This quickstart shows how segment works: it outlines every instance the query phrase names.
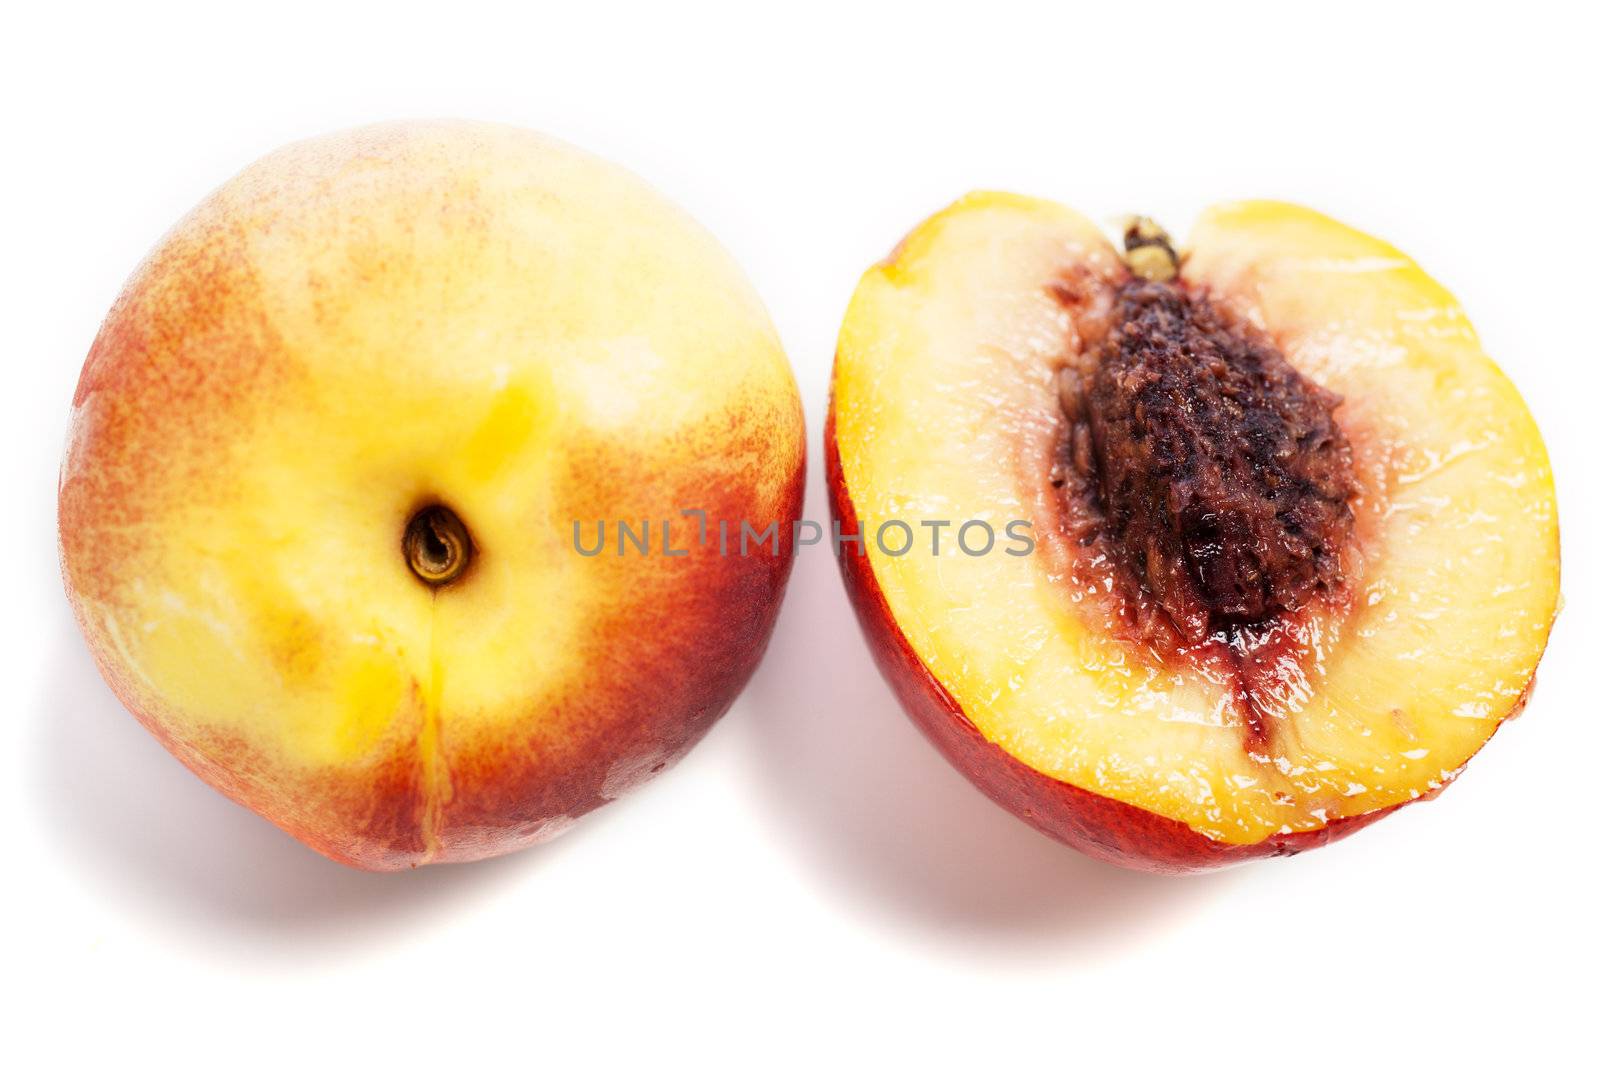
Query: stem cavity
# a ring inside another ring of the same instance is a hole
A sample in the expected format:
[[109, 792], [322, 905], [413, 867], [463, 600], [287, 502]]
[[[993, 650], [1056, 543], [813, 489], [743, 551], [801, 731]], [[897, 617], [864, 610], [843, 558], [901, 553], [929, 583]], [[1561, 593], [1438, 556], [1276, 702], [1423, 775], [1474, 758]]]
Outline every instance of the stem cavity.
[[464, 573], [473, 555], [472, 539], [467, 529], [458, 516], [449, 508], [435, 504], [421, 509], [408, 521], [402, 542], [403, 553], [410, 568], [419, 580], [432, 587], [444, 586], [456, 580]]

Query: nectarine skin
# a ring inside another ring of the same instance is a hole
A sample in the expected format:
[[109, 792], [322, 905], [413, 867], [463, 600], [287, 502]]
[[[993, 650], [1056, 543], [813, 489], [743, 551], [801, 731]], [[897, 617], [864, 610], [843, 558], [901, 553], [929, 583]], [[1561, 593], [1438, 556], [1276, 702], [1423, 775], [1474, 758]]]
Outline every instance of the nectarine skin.
[[[318, 138], [275, 152], [223, 186], [169, 233], [128, 282], [91, 348], [79, 383], [59, 490], [59, 538], [66, 591], [97, 665], [122, 703], [198, 776], [328, 856], [381, 871], [492, 856], [540, 841], [675, 762], [727, 709], [756, 666], [771, 633], [792, 561], [789, 533], [802, 505], [805, 439], [797, 389], [769, 318], [732, 260], [701, 227], [622, 169], [534, 133], [476, 123], [395, 123]], [[470, 530], [475, 557], [457, 582], [434, 589], [408, 569], [402, 545], [409, 518], [433, 503], [450, 508]], [[686, 537], [680, 508], [784, 530], [783, 551], [726, 555]], [[658, 542], [650, 555], [580, 557], [572, 545], [573, 523], [651, 520]], [[672, 520], [683, 556], [662, 554], [658, 523]]]

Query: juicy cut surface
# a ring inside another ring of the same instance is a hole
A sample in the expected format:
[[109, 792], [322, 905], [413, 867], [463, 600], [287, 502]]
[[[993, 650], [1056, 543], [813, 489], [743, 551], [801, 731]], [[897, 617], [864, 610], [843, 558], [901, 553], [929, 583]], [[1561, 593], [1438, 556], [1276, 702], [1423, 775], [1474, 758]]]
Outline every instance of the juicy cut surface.
[[[859, 610], [887, 618], [936, 700], [930, 705], [1036, 774], [1169, 818], [1221, 843], [1248, 845], [1330, 827], [1431, 794], [1452, 777], [1524, 699], [1558, 596], [1558, 542], [1548, 462], [1526, 406], [1489, 359], [1456, 301], [1394, 248], [1301, 207], [1253, 202], [1209, 210], [1192, 230], [1174, 295], [1142, 292], [1095, 221], [1055, 204], [1008, 194], [974, 194], [922, 225], [862, 280], [841, 333], [832, 408], [837, 490], [864, 529], [969, 516], [1029, 519], [1039, 544], [1031, 555], [884, 552], [869, 538], [864, 548], [873, 583]], [[1202, 586], [1188, 578], [1190, 556], [1207, 563], [1204, 538], [1171, 549], [1213, 629], [1198, 641], [1181, 633], [1122, 546], [1165, 542], [1173, 497], [1222, 506], [1243, 496], [1244, 528], [1277, 538], [1226, 543], [1241, 574], [1253, 567], [1272, 580]], [[1106, 464], [1145, 487], [1152, 536], [1138, 541], [1103, 509], [1091, 407], [1125, 460]], [[1141, 407], [1174, 406], [1162, 452], [1189, 449], [1188, 465], [1138, 467]], [[1313, 533], [1320, 502], [1339, 497], [1347, 449], [1358, 491], [1346, 501], [1354, 521], [1328, 506], [1324, 534]], [[1174, 346], [1189, 350], [1160, 395], [1134, 387], [1157, 373]], [[1143, 352], [1114, 352], [1112, 338], [1151, 326], [1165, 328]], [[1212, 603], [1244, 603], [1244, 611], [1212, 620]], [[1243, 440], [1207, 433], [1231, 419]], [[1222, 481], [1247, 460], [1252, 481]], [[983, 767], [963, 767], [976, 780], [994, 784]]]
[[1117, 290], [1104, 337], [1091, 350], [1082, 377], [1070, 371], [1063, 383], [1063, 407], [1087, 432], [1074, 432], [1075, 464], [1089, 476], [1113, 546], [1125, 567], [1152, 593], [1177, 629], [1191, 641], [1236, 624], [1265, 621], [1339, 588], [1355, 519], [1349, 503], [1356, 490], [1350, 447], [1332, 415], [1340, 399], [1296, 371], [1266, 337], [1206, 299], [1171, 284], [1135, 281]]

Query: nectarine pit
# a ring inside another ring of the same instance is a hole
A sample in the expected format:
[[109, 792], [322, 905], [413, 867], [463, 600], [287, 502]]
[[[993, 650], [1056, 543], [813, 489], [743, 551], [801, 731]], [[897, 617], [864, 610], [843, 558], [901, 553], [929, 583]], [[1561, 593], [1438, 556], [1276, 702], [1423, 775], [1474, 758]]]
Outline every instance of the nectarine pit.
[[419, 580], [432, 587], [444, 586], [460, 578], [471, 562], [474, 550], [471, 536], [462, 520], [449, 508], [439, 504], [431, 504], [415, 512], [408, 522], [402, 540], [403, 553], [410, 568]]
[[1063, 461], [1078, 475], [1062, 490], [1091, 496], [1075, 510], [1096, 513], [1088, 533], [1109, 543], [1115, 565], [1148, 593], [1181, 636], [1191, 643], [1293, 612], [1318, 595], [1338, 593], [1355, 521], [1350, 502], [1356, 491], [1351, 449], [1333, 416], [1340, 399], [1298, 372], [1265, 334], [1175, 278], [1176, 259], [1163, 233], [1130, 228], [1127, 243], [1133, 278], [1118, 286], [1078, 365], [1062, 370], [1059, 392], [1067, 430], [1062, 434]]

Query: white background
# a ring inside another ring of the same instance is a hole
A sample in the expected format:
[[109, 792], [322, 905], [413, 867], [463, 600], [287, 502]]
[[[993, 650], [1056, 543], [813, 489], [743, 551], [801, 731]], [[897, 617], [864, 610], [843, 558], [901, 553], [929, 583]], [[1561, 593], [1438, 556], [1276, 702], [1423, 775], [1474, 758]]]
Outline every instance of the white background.
[[[38, 4], [5, 16], [3, 86], [5, 513], [4, 716], [3, 1040], [11, 1063], [148, 1049], [165, 1059], [502, 1058], [557, 1063], [620, 1059], [731, 1062], [973, 1061], [1381, 1063], [1510, 1055], [1525, 1063], [1594, 1055], [1596, 673], [1600, 276], [1595, 184], [1596, 27], [1585, 5], [1497, 4], [1493, 13], [1349, 4], [1012, 5], [985, 0], [959, 5], [734, 4], [709, 12], [670, 2], [627, 12], [579, 3], [489, 11], [463, 5], [203, 4], [162, 14], [146, 3], [77, 11]], [[1205, 203], [1261, 195], [1299, 200], [1396, 242], [1456, 293], [1540, 420], [1556, 466], [1565, 548], [1564, 604], [1532, 704], [1445, 794], [1321, 852], [1182, 881], [1135, 875], [1089, 861], [1012, 820], [950, 770], [901, 715], [872, 666], [825, 553], [801, 558], [769, 658], [730, 715], [678, 769], [548, 845], [501, 861], [381, 877], [336, 867], [192, 779], [108, 695], [73, 628], [56, 573], [54, 479], [75, 376], [100, 320], [134, 263], [204, 192], [283, 141], [381, 118], [446, 115], [500, 119], [553, 133], [631, 167], [693, 212], [734, 251], [766, 298], [799, 376], [813, 445], [808, 516], [825, 516], [817, 448], [834, 336], [856, 278], [915, 222], [971, 187], [1005, 188], [1060, 199], [1100, 218], [1146, 211], [1179, 232]]]

